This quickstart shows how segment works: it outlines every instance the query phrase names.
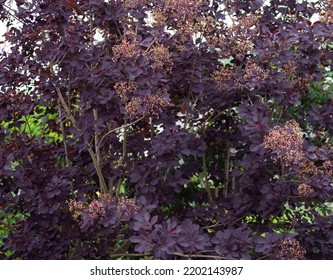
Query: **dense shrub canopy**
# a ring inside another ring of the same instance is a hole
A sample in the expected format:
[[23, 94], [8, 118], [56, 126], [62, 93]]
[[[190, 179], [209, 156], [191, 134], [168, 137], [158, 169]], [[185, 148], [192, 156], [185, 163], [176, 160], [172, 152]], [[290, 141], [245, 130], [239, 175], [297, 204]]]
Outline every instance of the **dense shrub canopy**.
[[[0, 0], [0, 19], [7, 22], [8, 28], [5, 37], [7, 47], [0, 55], [0, 187], [1, 227], [10, 230], [0, 246], [1, 257], [28, 259], [88, 259], [137, 258], [171, 259], [190, 258], [242, 259], [330, 259], [333, 255], [332, 195], [333, 159], [333, 93], [328, 79], [333, 61], [332, 42], [333, 32], [332, 1], [260, 0], [247, 1], [153, 0], [52, 0], [10, 1]], [[314, 15], [319, 15], [319, 21], [311, 21]]]

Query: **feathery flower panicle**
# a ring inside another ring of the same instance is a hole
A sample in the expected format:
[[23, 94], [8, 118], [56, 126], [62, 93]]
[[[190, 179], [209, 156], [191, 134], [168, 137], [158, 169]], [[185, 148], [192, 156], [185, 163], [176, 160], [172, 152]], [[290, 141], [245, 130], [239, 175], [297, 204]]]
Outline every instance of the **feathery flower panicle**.
[[287, 166], [297, 163], [300, 164], [303, 160], [305, 155], [303, 151], [303, 140], [301, 134], [301, 130], [299, 126], [295, 120], [287, 121], [284, 127], [279, 126], [275, 126], [264, 138], [264, 147], [272, 152], [271, 158], [275, 161], [281, 160], [284, 165]]
[[122, 213], [123, 218], [127, 219], [126, 218], [131, 216], [135, 214], [139, 211], [140, 208], [136, 203], [135, 199], [126, 197], [125, 197], [118, 199], [117, 210], [118, 212]]
[[98, 199], [94, 199], [93, 201], [88, 204], [87, 208], [87, 212], [90, 217], [92, 220], [96, 220], [99, 218], [104, 217], [106, 213], [105, 208], [102, 202]]
[[[228, 41], [226, 36], [220, 32], [221, 33], [214, 34], [209, 36], [205, 36], [207, 37], [206, 39], [209, 46], [212, 50], [217, 49], [215, 48], [225, 49], [224, 47]], [[229, 51], [230, 53], [230, 50]]]
[[333, 176], [333, 161], [325, 161], [321, 167], [322, 172], [326, 175]]
[[85, 207], [83, 202], [82, 201], [78, 201], [73, 199], [69, 199], [71, 200], [66, 201], [69, 208], [70, 213], [71, 213], [74, 220], [78, 221], [80, 218], [83, 212]]
[[319, 166], [316, 166], [314, 162], [310, 160], [305, 160], [301, 163], [300, 168], [300, 170], [298, 175], [299, 179], [303, 181], [305, 183], [300, 185], [299, 184], [298, 190], [300, 195], [304, 196], [313, 192], [313, 188], [312, 188], [307, 185], [311, 182], [311, 178], [316, 175], [325, 175], [332, 176], [333, 178], [333, 161], [327, 161], [323, 162], [323, 164]]
[[303, 183], [298, 186], [297, 190], [300, 196], [305, 197], [314, 192], [314, 189], [310, 186], [307, 184]]
[[294, 77], [296, 73], [297, 64], [296, 63], [294, 60], [292, 60], [282, 65], [282, 71], [284, 74], [285, 78], [292, 80]]
[[138, 86], [136, 82], [134, 81], [130, 81], [128, 82], [119, 82], [114, 85], [114, 89], [115, 91], [120, 97], [123, 101], [127, 101], [133, 93], [137, 88]]
[[227, 33], [228, 37], [232, 38], [236, 41], [243, 42], [249, 40], [253, 40], [257, 34], [257, 24], [261, 16], [257, 14], [251, 14], [247, 16], [235, 19], [232, 24], [227, 31]]
[[241, 57], [241, 55], [247, 54], [247, 53], [252, 51], [254, 46], [253, 42], [251, 40], [247, 39], [245, 40], [237, 41], [233, 50], [238, 52], [238, 54], [236, 54], [236, 56], [239, 60]]
[[246, 88], [251, 88], [256, 85], [259, 85], [260, 83], [268, 78], [268, 71], [259, 66], [258, 64], [252, 61], [248, 61], [247, 65], [246, 65], [243, 77], [244, 80], [247, 81], [245, 85]]
[[213, 35], [214, 31], [217, 26], [220, 26], [220, 23], [215, 20], [212, 16], [200, 16], [197, 21], [196, 24], [198, 26], [198, 30], [203, 33], [203, 34], [205, 38], [211, 35], [214, 36], [215, 38], [216, 34]]
[[152, 63], [152, 68], [157, 69], [164, 69], [168, 72], [170, 72], [172, 69], [173, 62], [169, 51], [165, 46], [161, 45], [156, 45], [149, 54], [150, 59]]
[[144, 97], [136, 96], [131, 99], [129, 103], [125, 106], [125, 110], [126, 114], [131, 118], [129, 119], [134, 119], [147, 115], [151, 115], [155, 116], [159, 115], [163, 108], [169, 105], [169, 100], [164, 91], [162, 90], [158, 90], [157, 93]]
[[143, 115], [144, 114], [143, 103], [142, 98], [135, 96], [126, 104], [125, 109], [126, 115], [129, 116], [130, 119], [134, 119], [139, 117]]
[[234, 28], [236, 28], [241, 31], [248, 33], [249, 30], [254, 28], [257, 24], [261, 16], [258, 14], [250, 14], [250, 15], [243, 17], [242, 17], [237, 20], [237, 23]]
[[333, 23], [333, 0], [326, 0], [324, 6], [324, 10], [320, 15], [320, 20], [327, 23]]
[[134, 198], [123, 197], [118, 199], [106, 194], [94, 199], [89, 203], [85, 203], [72, 199], [68, 200], [67, 204], [74, 220], [81, 224], [83, 218], [85, 217], [94, 222], [105, 219], [109, 213], [110, 216], [110, 210], [118, 212], [121, 220], [128, 219], [132, 215], [136, 214], [140, 210], [140, 206], [136, 202]]
[[169, 100], [166, 96], [164, 92], [161, 90], [155, 94], [151, 95], [146, 98], [145, 107], [147, 114], [155, 115], [155, 116], [159, 115], [159, 114], [163, 108], [169, 105]]
[[[178, 34], [182, 36], [181, 41], [186, 41], [186, 34], [191, 36], [195, 33], [194, 26], [194, 21], [197, 21], [198, 17], [197, 13], [201, 6], [204, 1], [200, 0], [163, 0], [163, 6], [156, 6], [152, 8], [152, 16], [153, 20], [152, 25], [155, 27], [161, 27], [166, 25], [170, 23], [175, 26]], [[171, 19], [171, 22], [168, 21]]]
[[137, 41], [134, 36], [131, 32], [127, 32], [124, 37], [120, 44], [116, 45], [112, 47], [113, 54], [112, 61], [115, 62], [119, 59], [123, 58], [128, 59], [136, 59], [140, 55], [141, 51]]
[[299, 242], [290, 238], [285, 238], [280, 242], [279, 247], [279, 251], [277, 255], [277, 258], [281, 260], [303, 260], [306, 253], [306, 250], [300, 246]]
[[74, 199], [67, 200], [67, 204], [72, 215], [73, 219], [79, 222], [82, 217], [82, 215], [86, 214], [90, 215], [89, 216], [92, 220], [96, 220], [98, 217], [106, 215], [105, 214], [105, 210], [103, 205], [100, 200], [95, 199], [91, 202], [88, 204], [81, 202], [83, 201], [78, 201]]
[[152, 25], [155, 27], [165, 26], [167, 24], [168, 18], [167, 14], [163, 8], [159, 7], [153, 7], [152, 10], [152, 18], [153, 20]]
[[233, 82], [234, 80], [234, 69], [228, 68], [221, 68], [213, 73], [212, 77], [216, 84], [217, 89], [222, 91], [228, 89]]
[[124, 6], [124, 7], [128, 8], [132, 8], [137, 6], [140, 5], [144, 5], [148, 4], [149, 1], [147, 0], [125, 0], [123, 4]]
[[315, 165], [313, 161], [305, 160], [301, 163], [300, 168], [300, 170], [299, 175], [300, 179], [306, 182], [308, 182], [310, 181], [312, 176], [316, 175], [321, 171]]

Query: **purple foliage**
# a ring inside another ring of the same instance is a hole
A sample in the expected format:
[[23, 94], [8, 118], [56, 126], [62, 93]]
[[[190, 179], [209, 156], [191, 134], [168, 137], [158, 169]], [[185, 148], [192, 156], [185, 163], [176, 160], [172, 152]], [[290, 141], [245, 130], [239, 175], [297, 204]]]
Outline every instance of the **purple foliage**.
[[[6, 46], [0, 54], [0, 210], [17, 217], [0, 248], [0, 252], [11, 252], [10, 259], [105, 259], [142, 257], [161, 259], [205, 258], [228, 259], [333, 259], [332, 214], [330, 208], [333, 196], [332, 99], [317, 102], [309, 90], [313, 82], [322, 82], [326, 70], [332, 68], [333, 10], [331, 1], [308, 2], [271, 0], [269, 6], [262, 1], [211, 1], [109, 0], [55, 0], [29, 1], [15, 0], [17, 8], [10, 10], [9, 1], [0, 1], [0, 19], [9, 23], [5, 36]], [[229, 14], [235, 19], [232, 27], [224, 21]], [[318, 12], [321, 20], [311, 23], [310, 18]], [[30, 123], [37, 118], [39, 130]], [[154, 21], [147, 21], [149, 13]]]

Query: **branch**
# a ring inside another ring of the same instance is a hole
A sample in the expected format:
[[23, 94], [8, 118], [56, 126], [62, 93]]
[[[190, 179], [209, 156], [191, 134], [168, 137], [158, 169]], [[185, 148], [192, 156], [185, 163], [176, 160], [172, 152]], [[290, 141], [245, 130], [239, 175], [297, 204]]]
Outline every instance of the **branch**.
[[176, 256], [188, 258], [199, 258], [204, 259], [202, 258], [209, 259], [221, 260], [225, 259], [224, 257], [209, 255], [194, 254], [194, 255], [189, 254], [175, 253], [173, 254]]
[[119, 246], [121, 247], [116, 248], [110, 255], [111, 257], [111, 255], [115, 256], [121, 254], [125, 254], [125, 252], [129, 247], [131, 244], [132, 243], [128, 240], [127, 240], [121, 245]]
[[62, 94], [60, 90], [56, 85], [55, 88], [58, 95], [59, 99], [67, 114], [67, 115], [71, 121], [74, 127], [76, 127], [78, 129], [76, 126], [76, 121], [75, 119], [71, 113], [70, 109], [64, 99]]
[[224, 188], [224, 197], [226, 197], [228, 192], [229, 181], [229, 177], [230, 159], [230, 155], [231, 151], [230, 146], [230, 141], [226, 141], [226, 154], [224, 170], [225, 171]]
[[151, 254], [147, 253], [140, 253], [142, 254], [138, 253], [137, 254], [133, 253], [132, 254], [130, 253], [121, 253], [119, 254], [113, 254], [108, 256], [111, 258], [111, 259], [119, 257], [144, 257], [151, 256]]
[[202, 160], [203, 162], [203, 166], [204, 178], [203, 183], [205, 187], [206, 191], [208, 195], [208, 198], [209, 202], [213, 201], [213, 199], [211, 191], [209, 187], [209, 184], [207, 178], [208, 180], [208, 175], [206, 163], [206, 153], [204, 152]]
[[[100, 187], [102, 193], [107, 193], [108, 189], [98, 161], [94, 152], [88, 143], [87, 142], [88, 150], [88, 151], [93, 161], [93, 163], [99, 179]], [[74, 117], [71, 113], [70, 109], [67, 105], [60, 90], [57, 86], [55, 86], [59, 99], [73, 125], [75, 127], [79, 130], [80, 129], [76, 127], [76, 121]]]
[[[64, 123], [62, 120], [60, 123], [61, 133], [62, 133], [64, 149], [66, 158], [65, 161], [65, 165], [69, 164], [69, 158], [67, 144], [66, 140], [66, 136]], [[59, 108], [59, 116], [61, 116], [61, 109], [59, 106], [58, 110]]]
[[[101, 159], [100, 150], [98, 146], [99, 140], [99, 134], [97, 131], [97, 126], [96, 128], [95, 126], [96, 130], [94, 134], [95, 152], [94, 156], [95, 156], [97, 166], [99, 167], [98, 169], [100, 170], [100, 165]], [[102, 172], [100, 172], [99, 179], [99, 185], [102, 186], [101, 191], [105, 191], [106, 194], [108, 189], [105, 182], [104, 177], [102, 174]], [[98, 112], [96, 108], [94, 108], [93, 111], [94, 119], [96, 123], [98, 119]]]
[[[226, 259], [224, 257], [209, 255], [195, 254], [193, 255], [189, 254], [175, 253], [172, 255], [179, 257], [187, 258], [189, 259], [193, 258], [206, 259], [222, 260]], [[152, 256], [152, 254], [148, 253], [120, 253], [116, 254], [112, 254], [108, 256], [111, 258], [111, 259], [121, 257], [145, 257]]]
[[88, 151], [93, 161], [94, 166], [98, 176], [99, 180], [101, 193], [106, 193], [108, 192], [108, 188], [103, 175], [100, 167], [94, 152], [90, 146], [88, 142], [87, 144], [88, 148]]
[[16, 20], [22, 23], [23, 24], [27, 24], [27, 23], [16, 16], [15, 13], [17, 11], [15, 11], [10, 7], [3, 3], [2, 6], [6, 13]]
[[203, 227], [203, 229], [209, 229], [220, 226], [221, 224], [221, 222], [219, 222], [215, 223], [215, 224]]
[[97, 147], [99, 148], [97, 149], [99, 149], [102, 142], [108, 135], [114, 132], [119, 130], [124, 129], [133, 125], [138, 122], [144, 118], [144, 116], [142, 116], [142, 117], [138, 119], [131, 123], [127, 124], [124, 125], [116, 128], [109, 131], [104, 135], [102, 137], [100, 140], [100, 141]]
[[150, 53], [150, 49], [153, 45], [157, 39], [156, 36], [151, 43], [147, 48], [144, 53], [146, 54], [144, 55], [148, 55]]
[[[125, 158], [126, 160], [127, 154], [127, 127], [122, 128], [124, 129], [122, 148], [123, 148], [122, 155], [122, 160], [124, 163]], [[127, 124], [127, 120], [125, 120], [124, 126], [128, 125]]]

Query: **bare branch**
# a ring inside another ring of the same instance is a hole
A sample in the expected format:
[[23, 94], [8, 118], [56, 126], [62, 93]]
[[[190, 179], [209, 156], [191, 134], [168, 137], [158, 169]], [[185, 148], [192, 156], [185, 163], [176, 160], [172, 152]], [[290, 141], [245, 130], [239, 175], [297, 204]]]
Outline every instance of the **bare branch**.
[[128, 124], [126, 124], [122, 126], [116, 128], [109, 131], [105, 134], [104, 134], [100, 140], [99, 145], [98, 143], [98, 147], [99, 149], [102, 142], [107, 136], [116, 131], [127, 128], [133, 125], [138, 122], [144, 118], [144, 116], [142, 116], [142, 117]]
[[194, 258], [205, 259], [209, 259], [222, 260], [226, 258], [220, 256], [206, 255], [195, 254], [193, 255], [189, 254], [175, 253], [173, 254], [176, 256], [187, 258]]

